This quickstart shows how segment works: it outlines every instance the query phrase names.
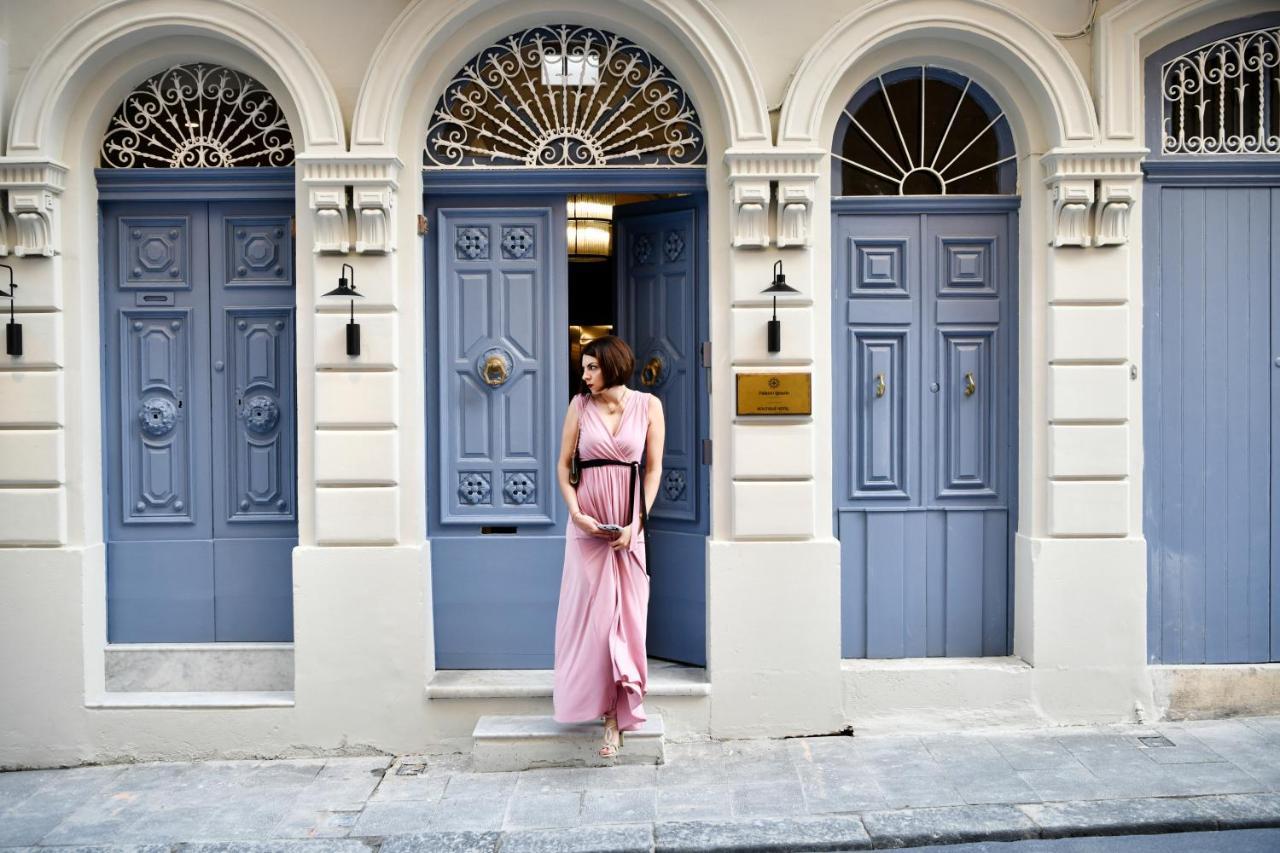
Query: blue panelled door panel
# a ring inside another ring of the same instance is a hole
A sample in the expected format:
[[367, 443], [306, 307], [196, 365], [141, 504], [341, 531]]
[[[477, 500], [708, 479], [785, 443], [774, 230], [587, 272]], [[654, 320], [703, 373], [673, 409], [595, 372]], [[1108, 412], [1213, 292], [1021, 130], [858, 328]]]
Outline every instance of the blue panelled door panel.
[[842, 655], [847, 658], [1005, 655], [1009, 650], [1010, 550], [1014, 504], [1015, 282], [1012, 213], [948, 213], [936, 203], [929, 214], [837, 214], [833, 229], [834, 342], [836, 350], [836, 514], [842, 566]]
[[103, 204], [104, 454], [108, 558], [108, 633], [110, 642], [280, 641], [292, 639], [291, 552], [297, 541], [292, 239], [289, 202], [116, 202]]
[[1144, 347], [1147, 375], [1144, 391], [1144, 531], [1148, 547], [1149, 660], [1168, 665], [1280, 661], [1280, 551], [1277, 547], [1277, 404], [1280, 394], [1280, 248], [1280, 188], [1206, 185], [1149, 184], [1145, 236]]
[[650, 656], [702, 666], [706, 663], [705, 558], [708, 527], [707, 470], [701, 459], [701, 439], [706, 436], [705, 374], [697, 348], [706, 335], [699, 283], [702, 266], [702, 210], [693, 198], [682, 198], [618, 206], [614, 212], [619, 289], [628, 305], [620, 333], [632, 345], [637, 361], [632, 387], [655, 394], [663, 404], [666, 428], [662, 476], [649, 521], [647, 562], [650, 575], [650, 589], [647, 649]]

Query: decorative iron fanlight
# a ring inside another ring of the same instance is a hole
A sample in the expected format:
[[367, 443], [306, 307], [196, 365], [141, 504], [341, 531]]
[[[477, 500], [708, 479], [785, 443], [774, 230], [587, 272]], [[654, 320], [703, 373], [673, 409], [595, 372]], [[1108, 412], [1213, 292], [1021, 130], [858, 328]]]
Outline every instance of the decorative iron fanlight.
[[602, 261], [609, 257], [611, 250], [613, 195], [575, 194], [567, 198], [567, 235], [569, 260], [579, 262]]
[[112, 118], [101, 145], [101, 166], [111, 168], [175, 168], [280, 167], [294, 164], [294, 144], [286, 118], [272, 94], [256, 80], [233, 69], [215, 65], [193, 64], [173, 67], [144, 81], [123, 100]]
[[706, 163], [703, 133], [697, 113], [680, 82], [646, 49], [614, 33], [586, 26], [535, 26], [491, 44], [471, 59], [446, 86], [433, 111], [424, 146], [423, 166], [472, 167], [510, 166], [543, 167], [648, 166], [692, 166]]

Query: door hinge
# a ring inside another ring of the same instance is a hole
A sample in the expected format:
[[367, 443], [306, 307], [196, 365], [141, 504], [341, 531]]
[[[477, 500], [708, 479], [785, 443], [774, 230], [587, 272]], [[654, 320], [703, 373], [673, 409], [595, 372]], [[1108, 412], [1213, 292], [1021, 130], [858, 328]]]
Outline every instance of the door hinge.
[[702, 464], [710, 466], [712, 463], [712, 448], [713, 446], [712, 439], [707, 438], [702, 440]]
[[701, 362], [701, 366], [707, 368], [712, 367], [712, 346], [710, 341], [703, 341], [700, 346]]
[[419, 236], [423, 236], [427, 234], [429, 230], [429, 225], [427, 217], [422, 214], [418, 214], [417, 219], [417, 233]]
[[296, 237], [296, 217], [290, 217], [290, 237]]

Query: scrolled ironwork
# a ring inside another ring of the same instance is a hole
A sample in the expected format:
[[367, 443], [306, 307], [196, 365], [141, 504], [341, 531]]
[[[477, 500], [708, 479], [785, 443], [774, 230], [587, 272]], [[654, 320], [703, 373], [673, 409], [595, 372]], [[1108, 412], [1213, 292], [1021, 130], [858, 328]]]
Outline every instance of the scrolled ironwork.
[[1236, 34], [1198, 47], [1161, 65], [1161, 154], [1217, 155], [1280, 154], [1280, 26]]
[[275, 97], [255, 79], [229, 68], [199, 63], [172, 67], [146, 80], [124, 99], [111, 119], [100, 148], [100, 165], [109, 168], [201, 168], [287, 166], [294, 162], [294, 143], [288, 123]]
[[506, 37], [473, 57], [445, 88], [433, 112], [425, 142], [423, 166], [487, 166], [576, 167], [630, 165], [683, 166], [705, 164], [704, 138], [697, 114], [682, 85], [648, 51], [618, 35], [592, 27], [561, 25], [535, 27]]

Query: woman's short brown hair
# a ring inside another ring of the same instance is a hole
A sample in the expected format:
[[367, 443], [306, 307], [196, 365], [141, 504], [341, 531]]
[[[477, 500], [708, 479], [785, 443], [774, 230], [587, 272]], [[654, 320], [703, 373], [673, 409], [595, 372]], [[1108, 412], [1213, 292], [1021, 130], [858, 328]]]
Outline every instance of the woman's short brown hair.
[[[600, 366], [605, 388], [623, 384], [629, 380], [634, 370], [635, 361], [633, 350], [621, 339], [612, 335], [605, 335], [592, 340], [583, 347], [581, 356], [590, 356], [595, 358]], [[584, 388], [583, 393], [589, 393], [589, 389]]]

